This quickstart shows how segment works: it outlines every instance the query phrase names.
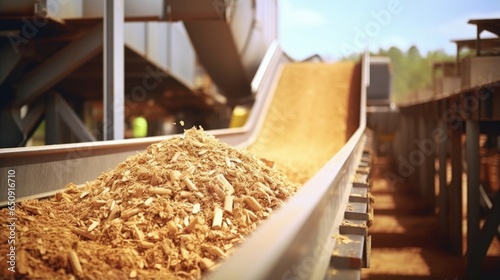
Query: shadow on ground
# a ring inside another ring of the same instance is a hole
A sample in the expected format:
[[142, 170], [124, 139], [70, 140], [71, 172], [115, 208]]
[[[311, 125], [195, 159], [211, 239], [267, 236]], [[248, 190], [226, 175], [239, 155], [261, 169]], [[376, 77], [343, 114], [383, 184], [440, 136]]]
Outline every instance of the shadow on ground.
[[[362, 279], [442, 279], [464, 279], [466, 268], [465, 257], [452, 254], [446, 247], [446, 240], [440, 240], [439, 233], [438, 214], [427, 213], [423, 206], [423, 201], [419, 196], [415, 188], [405, 182], [390, 186], [388, 181], [384, 176], [384, 172], [396, 170], [394, 164], [390, 158], [375, 158], [374, 161], [372, 177], [373, 183], [372, 193], [375, 197], [374, 212], [374, 224], [370, 230], [372, 238], [371, 268], [363, 269]], [[489, 256], [483, 261], [482, 274], [476, 279], [500, 279], [500, 256]]]

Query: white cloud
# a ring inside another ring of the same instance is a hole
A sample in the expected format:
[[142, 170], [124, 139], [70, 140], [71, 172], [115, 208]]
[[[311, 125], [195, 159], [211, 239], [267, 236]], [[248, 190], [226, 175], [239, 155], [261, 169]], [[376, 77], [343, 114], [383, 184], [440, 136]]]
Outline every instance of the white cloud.
[[296, 6], [289, 1], [284, 0], [279, 1], [281, 16], [281, 24], [285, 26], [282, 28], [306, 27], [304, 28], [315, 27], [321, 27], [327, 25], [328, 21], [326, 16], [320, 12], [309, 8], [300, 8]]

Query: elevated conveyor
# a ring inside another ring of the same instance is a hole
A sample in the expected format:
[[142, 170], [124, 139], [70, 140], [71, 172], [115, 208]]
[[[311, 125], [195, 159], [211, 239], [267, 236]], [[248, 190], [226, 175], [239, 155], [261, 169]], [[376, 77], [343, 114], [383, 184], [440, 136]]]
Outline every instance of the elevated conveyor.
[[[348, 81], [336, 80], [332, 77], [335, 82], [345, 85], [344, 90], [348, 92], [354, 88], [359, 97], [349, 113], [359, 122], [345, 139], [346, 143], [330, 154], [325, 161], [311, 175], [292, 199], [259, 228], [227, 262], [222, 264], [212, 275], [208, 275], [208, 279], [294, 279], [298, 277], [305, 279], [335, 278], [348, 279], [359, 279], [361, 266], [368, 266], [369, 239], [367, 233], [369, 206], [369, 148], [370, 138], [365, 132], [366, 121], [365, 114], [368, 57], [364, 56], [360, 64], [348, 66], [352, 79]], [[17, 180], [16, 199], [37, 198], [51, 195], [69, 182], [81, 184], [96, 177], [102, 172], [121, 162], [128, 156], [144, 149], [151, 144], [165, 139], [167, 137], [153, 137], [144, 139], [59, 145], [30, 148], [13, 148], [0, 150], [0, 172], [5, 175], [11, 168], [16, 171]], [[273, 43], [266, 54], [251, 84], [256, 100], [247, 123], [242, 128], [207, 131], [223, 141], [235, 146], [246, 147], [262, 141], [261, 134], [266, 132], [270, 120], [275, 116], [276, 102], [283, 98], [277, 89], [285, 66], [293, 62], [280, 48], [277, 43]], [[327, 114], [320, 116], [322, 120], [299, 120], [305, 112], [295, 112], [285, 105], [280, 113], [284, 119], [280, 124], [298, 133], [311, 133], [310, 138], [317, 137], [316, 131], [306, 131], [307, 121], [331, 121], [331, 126], [344, 125], [346, 120], [337, 121]], [[309, 93], [316, 102], [311, 102], [312, 110], [317, 106], [337, 110], [335, 102], [327, 103], [313, 93]], [[281, 138], [283, 145], [291, 153], [302, 154], [301, 160], [307, 159], [308, 150], [287, 148], [288, 138]], [[347, 250], [342, 241], [347, 237], [353, 247]], [[7, 199], [6, 192], [1, 192], [0, 199], [4, 206]], [[322, 146], [313, 143], [313, 149], [322, 150]], [[325, 135], [334, 139], [338, 135]]]

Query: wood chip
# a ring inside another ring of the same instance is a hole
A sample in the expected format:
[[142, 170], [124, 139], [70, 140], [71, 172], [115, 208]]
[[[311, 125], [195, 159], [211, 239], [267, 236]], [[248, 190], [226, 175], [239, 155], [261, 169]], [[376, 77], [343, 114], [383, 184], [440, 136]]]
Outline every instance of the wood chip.
[[243, 209], [250, 219], [254, 221], [258, 220], [258, 218], [256, 214], [251, 211], [247, 209]]
[[199, 222], [198, 217], [194, 217], [191, 221], [185, 229], [184, 227], [184, 231], [189, 232], [193, 230]]
[[200, 263], [201, 268], [204, 269], [209, 269], [215, 265], [215, 264], [211, 259], [207, 258], [202, 258], [199, 263]]
[[231, 195], [227, 195], [225, 198], [224, 203], [224, 210], [227, 212], [232, 213], [233, 209], [233, 198], [235, 198]]
[[243, 163], [240, 159], [236, 158], [231, 158], [229, 159], [233, 162], [239, 163], [239, 164]]
[[76, 276], [80, 275], [83, 271], [79, 258], [77, 254], [74, 250], [70, 250], [68, 253], [68, 256], [69, 262], [73, 272]]
[[88, 195], [90, 193], [87, 191], [85, 191], [81, 193], [80, 198], [82, 199]]
[[230, 161], [229, 157], [225, 157], [226, 166], [229, 168], [232, 168], [233, 166], [232, 162]]
[[217, 185], [210, 185], [210, 187], [214, 193], [216, 193], [219, 198], [223, 199], [226, 195], [226, 193]]
[[166, 195], [171, 195], [173, 190], [165, 188], [153, 187], [154, 188], [149, 188], [148, 191], [149, 194]]
[[172, 162], [176, 162], [180, 156], [181, 154], [181, 152], [177, 151], [179, 152], [176, 152], [170, 161]]
[[137, 271], [138, 270], [135, 269], [131, 270], [131, 271], [129, 275], [129, 278], [136, 278], [137, 276]]
[[131, 217], [137, 215], [140, 211], [141, 213], [141, 209], [137, 208], [131, 208], [133, 209], [128, 209], [122, 212], [120, 217], [125, 220], [129, 219]]
[[20, 250], [19, 251], [17, 257], [17, 272], [20, 274], [24, 275], [28, 273], [29, 271], [29, 265], [26, 252], [26, 251], [22, 249]]
[[106, 201], [104, 200], [97, 200], [93, 201], [92, 205], [97, 208], [102, 206], [106, 204]]
[[191, 142], [194, 146], [198, 147], [202, 147], [205, 145], [197, 140], [193, 139], [192, 138]]
[[256, 182], [255, 184], [256, 188], [262, 189], [263, 190], [268, 194], [274, 196], [274, 194], [272, 190], [264, 184], [260, 182]]
[[220, 185], [224, 188], [226, 193], [228, 194], [232, 194], [234, 193], [234, 189], [233, 187], [227, 180], [224, 176], [223, 174], [218, 174], [216, 177], [216, 178]]
[[274, 161], [268, 160], [263, 158], [259, 159], [263, 162], [264, 162], [265, 165], [271, 168], [273, 168], [275, 163]]
[[245, 196], [244, 199], [244, 200], [249, 207], [254, 211], [258, 211], [262, 209], [262, 207], [257, 200], [253, 197], [249, 196]]
[[62, 193], [62, 197], [66, 202], [71, 203], [72, 201], [71, 197], [66, 193]]
[[145, 239], [144, 233], [135, 225], [134, 224], [133, 228], [136, 235], [137, 239], [141, 240], [141, 241]]
[[33, 214], [39, 215], [43, 214], [39, 211], [41, 210], [37, 207], [24, 204], [22, 204], [22, 208]]
[[154, 247], [154, 243], [153, 243], [146, 241], [142, 240], [141, 242], [140, 240], [138, 244], [140, 248], [145, 249], [149, 249]]
[[189, 191], [181, 191], [180, 193], [180, 197], [183, 198], [188, 198], [193, 195], [192, 194], [190, 191]]
[[183, 180], [183, 181], [186, 185], [191, 191], [196, 192], [198, 191], [198, 189], [192, 181], [187, 177], [186, 176]]
[[79, 228], [73, 227], [70, 228], [70, 229], [73, 233], [91, 240], [95, 240], [96, 238], [96, 236], [85, 230]]
[[169, 221], [167, 224], [167, 229], [168, 227], [169, 231], [174, 232], [174, 233], [178, 231], [178, 228], [175, 222], [173, 221]]
[[115, 200], [111, 200], [111, 203], [109, 209], [111, 211], [115, 210], [116, 205], [117, 205]]
[[171, 170], [170, 173], [170, 179], [174, 182], [179, 181], [181, 176], [181, 172], [177, 170]]
[[201, 206], [199, 203], [195, 203], [193, 206], [192, 213], [194, 214], [198, 214], [196, 213], [200, 212]]
[[222, 225], [223, 214], [223, 210], [221, 208], [217, 207], [214, 210], [214, 215], [212, 224], [212, 228], [215, 229], [220, 229]]
[[92, 220], [91, 226], [90, 224], [87, 230], [89, 232], [93, 231], [100, 223], [100, 221], [98, 220], [94, 220], [93, 222]]
[[202, 248], [208, 252], [210, 254], [217, 257], [227, 258], [226, 254], [219, 248], [215, 246], [211, 245], [202, 245]]
[[194, 193], [195, 196], [200, 199], [203, 199], [205, 196], [202, 192], [198, 191]]
[[153, 201], [153, 197], [149, 197], [144, 203], [144, 206], [148, 207], [151, 206], [151, 205]]

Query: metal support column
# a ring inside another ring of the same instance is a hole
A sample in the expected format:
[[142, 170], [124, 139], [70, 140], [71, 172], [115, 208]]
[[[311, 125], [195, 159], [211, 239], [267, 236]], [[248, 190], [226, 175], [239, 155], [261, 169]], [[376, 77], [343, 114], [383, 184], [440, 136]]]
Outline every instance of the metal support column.
[[467, 279], [477, 279], [479, 275], [481, 262], [479, 247], [478, 245], [480, 228], [479, 219], [480, 210], [479, 197], [479, 186], [480, 182], [479, 171], [479, 123], [480, 122], [468, 119], [466, 122], [466, 132], [467, 176]]
[[409, 162], [413, 165], [414, 171], [410, 177], [410, 181], [413, 186], [414, 187], [418, 189], [419, 187], [419, 168], [415, 165], [415, 161], [412, 156], [416, 154], [416, 148], [417, 148], [414, 141], [418, 136], [419, 129], [418, 128], [418, 117], [412, 114], [414, 113], [413, 111], [410, 117], [410, 127], [409, 152], [408, 156]]
[[435, 143], [432, 138], [432, 129], [430, 129], [431, 125], [430, 121], [425, 116], [419, 116], [417, 120], [418, 124], [418, 137], [414, 140], [416, 148], [415, 155], [419, 155], [417, 164], [418, 176], [418, 184], [420, 192], [425, 202], [425, 212], [434, 213], [434, 207], [435, 203], [434, 199], [435, 193], [434, 187], [435, 171], [434, 163], [435, 157]]
[[416, 116], [416, 127], [417, 133], [415, 139], [413, 139], [415, 146], [415, 155], [420, 155], [415, 159], [418, 159], [416, 168], [417, 172], [417, 186], [418, 186], [420, 194], [424, 199], [426, 209], [428, 205], [427, 196], [426, 176], [428, 176], [426, 173], [427, 156], [420, 148], [417, 144], [426, 139], [425, 130], [425, 123], [424, 116], [420, 115], [421, 116]]
[[427, 206], [429, 213], [435, 213], [436, 199], [435, 183], [436, 175], [435, 161], [436, 159], [436, 152], [437, 146], [434, 138], [433, 137], [433, 131], [436, 126], [434, 121], [429, 118], [424, 119], [425, 142], [420, 144], [420, 149], [423, 149], [426, 156], [424, 165], [425, 173], [424, 182], [426, 189], [425, 198], [427, 202]]
[[462, 256], [462, 240], [463, 236], [462, 225], [462, 162], [461, 129], [452, 129], [451, 144], [451, 162], [452, 170], [451, 189], [450, 187], [451, 195], [451, 239], [450, 237], [452, 253]]
[[[448, 240], [449, 234], [449, 226], [448, 222], [449, 208], [449, 191], [447, 183], [447, 157], [448, 137], [446, 137], [443, 142], [436, 138], [438, 145], [439, 173], [439, 208], [440, 230], [440, 234], [443, 240]], [[438, 128], [442, 133], [446, 133], [447, 129], [445, 121], [441, 119], [438, 123]]]
[[51, 92], [46, 95], [45, 124], [45, 144], [49, 145], [50, 144], [61, 144], [61, 122], [60, 117], [58, 111], [56, 99], [56, 92]]
[[103, 88], [104, 113], [103, 126], [103, 134], [104, 140], [116, 140], [124, 138], [124, 45], [124, 0], [106, 0], [104, 9], [105, 13], [104, 18], [104, 32], [103, 67], [104, 71]]
[[476, 35], [476, 56], [480, 56], [481, 54], [481, 40], [480, 35], [483, 30], [481, 26], [480, 28], [480, 25], [477, 26]]

